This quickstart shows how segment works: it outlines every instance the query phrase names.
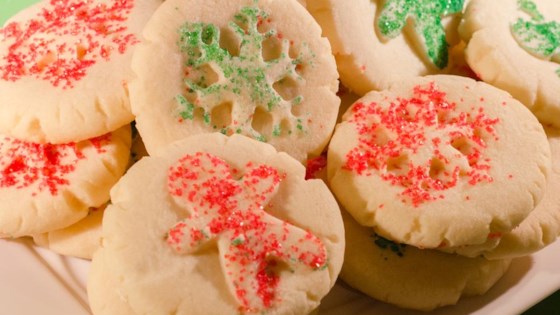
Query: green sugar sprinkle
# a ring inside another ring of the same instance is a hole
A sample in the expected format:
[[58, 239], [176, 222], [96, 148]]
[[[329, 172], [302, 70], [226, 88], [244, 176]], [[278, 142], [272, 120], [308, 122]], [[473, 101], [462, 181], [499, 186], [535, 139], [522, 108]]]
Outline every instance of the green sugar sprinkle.
[[[285, 122], [286, 134], [291, 134], [291, 129], [305, 130], [302, 120], [293, 115], [291, 107], [303, 103], [303, 95], [296, 95], [290, 100], [284, 100], [275, 88], [274, 84], [290, 77], [298, 87], [306, 82], [296, 71], [296, 67], [311, 65], [313, 54], [306, 45], [302, 45], [300, 53], [294, 58], [290, 58], [290, 40], [284, 38], [269, 24], [271, 16], [257, 7], [244, 7], [235, 15], [227, 26], [239, 42], [239, 53], [234, 55], [220, 46], [221, 30], [213, 24], [187, 22], [179, 28], [178, 46], [185, 59], [185, 93], [175, 97], [179, 107], [179, 114], [182, 119], [195, 119], [193, 110], [200, 108], [204, 114], [204, 122], [210, 126], [212, 109], [227, 101], [240, 98], [251, 101], [240, 104], [233, 102], [235, 116], [228, 125], [217, 125], [212, 127], [226, 134], [241, 133], [264, 142], [269, 136], [281, 136], [280, 123]], [[265, 134], [252, 128], [252, 120], [258, 108], [273, 114], [272, 129]], [[281, 50], [278, 57], [266, 61], [263, 56], [263, 43], [268, 39], [277, 40]], [[267, 26], [263, 32], [263, 25]]]
[[[560, 23], [553, 21], [546, 22], [543, 15], [539, 12], [535, 3], [531, 0], [518, 0], [518, 8], [529, 15], [532, 19], [528, 20], [521, 18], [511, 25], [511, 31], [518, 44], [529, 53], [538, 58], [555, 62], [560, 63]], [[556, 70], [556, 74], [560, 75]]]
[[406, 245], [402, 244], [399, 244], [375, 234], [371, 236], [374, 238], [374, 243], [380, 248], [385, 250], [388, 249], [390, 250], [398, 256], [403, 258]]
[[448, 61], [448, 44], [446, 40], [445, 30], [442, 24], [442, 17], [453, 14], [462, 12], [464, 0], [387, 0], [380, 13], [377, 26], [382, 35], [391, 39], [397, 37], [402, 31], [407, 22], [408, 18], [414, 19], [414, 29], [421, 39], [422, 45], [428, 57], [433, 64], [440, 69], [446, 68]]

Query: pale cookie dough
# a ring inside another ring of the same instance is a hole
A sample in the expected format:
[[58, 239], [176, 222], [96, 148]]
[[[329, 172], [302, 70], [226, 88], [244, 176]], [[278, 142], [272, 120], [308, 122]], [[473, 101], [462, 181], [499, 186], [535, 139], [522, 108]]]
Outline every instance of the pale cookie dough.
[[458, 43], [457, 26], [460, 20], [464, 0], [435, 1], [375, 0], [307, 0], [307, 8], [320, 24], [324, 33], [330, 40], [342, 82], [357, 94], [363, 95], [372, 90], [382, 90], [401, 80], [423, 75], [448, 72], [453, 62], [449, 59], [448, 46]]
[[101, 234], [103, 214], [105, 206], [91, 210], [85, 218], [65, 228], [58, 230], [40, 234], [33, 235], [33, 240], [36, 245], [47, 248], [52, 251], [62, 255], [76, 257], [86, 259], [91, 259], [93, 255], [101, 245]]
[[488, 250], [484, 247], [470, 246], [454, 249], [457, 253], [470, 256], [482, 255], [488, 259], [514, 258], [531, 254], [545, 247], [555, 241], [560, 234], [560, 130], [549, 128], [545, 128], [551, 148], [552, 156], [552, 168], [548, 180], [544, 196], [537, 206], [525, 220], [518, 226], [510, 232], [500, 235], [496, 235], [496, 241], [500, 243], [492, 249]]
[[121, 294], [121, 279], [123, 278], [111, 271], [111, 266], [106, 263], [105, 254], [105, 250], [100, 250], [95, 253], [88, 274], [87, 289], [90, 307], [93, 314], [106, 315], [138, 315], [130, 307], [125, 299]]
[[173, 141], [200, 133], [221, 132], [227, 135], [242, 134], [271, 144], [302, 162], [309, 156], [318, 156], [327, 144], [335, 124], [340, 101], [336, 94], [338, 87], [338, 75], [328, 40], [321, 37], [321, 30], [310, 14], [294, 0], [244, 0], [226, 1], [168, 0], [156, 12], [144, 31], [145, 43], [139, 46], [133, 60], [133, 69], [139, 77], [131, 85], [132, 110], [136, 116], [137, 126], [150, 154], [156, 153]]
[[0, 210], [0, 237], [16, 237], [44, 233], [64, 228], [84, 218], [90, 209], [102, 206], [109, 200], [109, 191], [122, 175], [127, 167], [130, 153], [130, 127], [126, 126], [112, 133], [82, 142], [57, 145], [28, 143], [5, 136], [0, 138]]
[[11, 19], [0, 32], [0, 133], [27, 141], [56, 144], [81, 141], [108, 133], [131, 122], [135, 117], [131, 114], [127, 83], [133, 78], [130, 62], [134, 50], [140, 40], [140, 31], [162, 0], [127, 0], [119, 1], [97, 0], [88, 1], [74, 0], [67, 1], [45, 0], [23, 11]]
[[343, 214], [347, 244], [344, 263], [340, 277], [352, 287], [376, 299], [405, 308], [428, 311], [438, 307], [455, 304], [463, 296], [483, 295], [507, 272], [511, 259], [489, 261], [483, 258], [469, 258], [457, 255], [443, 253], [436, 250], [423, 250], [407, 245], [398, 244], [382, 238], [375, 234], [371, 228], [361, 226], [347, 214]]
[[452, 247], [484, 243], [496, 233], [508, 232], [524, 220], [543, 196], [550, 167], [550, 150], [543, 127], [525, 107], [506, 93], [484, 83], [461, 77], [440, 75], [403, 81], [382, 92], [371, 92], [355, 103], [347, 112], [338, 126], [329, 147], [328, 158], [328, 174], [330, 186], [340, 202], [362, 225], [371, 226], [381, 235], [389, 239], [423, 248]]
[[[132, 167], [111, 192], [112, 204], [106, 211], [103, 226], [103, 246], [100, 250], [113, 276], [119, 279], [118, 294], [137, 314], [234, 314], [238, 313], [305, 314], [314, 310], [333, 285], [341, 268], [344, 248], [344, 230], [339, 208], [333, 196], [321, 180], [304, 180], [305, 169], [301, 164], [284, 153], [277, 153], [273, 147], [240, 135], [229, 137], [217, 133], [194, 136], [174, 143], [159, 154], [144, 158]], [[115, 288], [95, 286], [89, 293], [93, 309], [109, 307], [95, 304]]]
[[544, 123], [560, 127], [560, 7], [557, 0], [471, 0], [467, 8], [460, 29], [461, 36], [467, 42], [466, 55], [467, 62], [478, 76], [483, 80], [510, 93], [524, 104]]

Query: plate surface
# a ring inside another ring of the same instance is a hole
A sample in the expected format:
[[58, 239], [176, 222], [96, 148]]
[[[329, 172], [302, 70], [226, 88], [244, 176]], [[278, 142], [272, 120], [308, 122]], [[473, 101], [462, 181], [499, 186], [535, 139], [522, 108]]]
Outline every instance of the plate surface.
[[[60, 256], [46, 250], [34, 247], [31, 241], [25, 239], [16, 241], [0, 240], [0, 315], [24, 315], [39, 314], [48, 315], [71, 314], [75, 315], [90, 314], [87, 301], [86, 284], [89, 265], [88, 261]], [[560, 288], [560, 240], [545, 249], [533, 255], [514, 260], [511, 267], [504, 277], [485, 296], [465, 298], [456, 305], [442, 308], [430, 313], [439, 315], [450, 314], [514, 314], [522, 312]], [[425, 313], [402, 310], [366, 297], [339, 283], [325, 299], [319, 311], [319, 315], [354, 314], [367, 315], [371, 314], [400, 315], [427, 314]], [[4, 23], [9, 17], [37, 0], [0, 0], [0, 26]]]

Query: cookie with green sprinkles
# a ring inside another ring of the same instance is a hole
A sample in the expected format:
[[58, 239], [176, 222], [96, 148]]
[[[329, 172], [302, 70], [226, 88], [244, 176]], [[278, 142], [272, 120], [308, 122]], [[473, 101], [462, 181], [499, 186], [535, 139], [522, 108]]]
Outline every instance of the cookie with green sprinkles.
[[545, 124], [550, 124], [557, 128], [560, 127], [560, 7], [556, 0], [500, 0], [494, 1], [472, 0], [467, 7], [460, 28], [461, 36], [467, 44], [466, 51], [467, 62], [480, 79], [510, 93], [525, 105]]
[[[307, 314], [317, 308], [321, 300], [334, 285], [342, 264], [344, 248], [344, 231], [338, 204], [322, 180], [305, 180], [305, 168], [300, 162], [264, 143], [241, 135], [226, 136], [219, 133], [197, 135], [175, 142], [159, 153], [142, 159], [132, 167], [111, 192], [112, 203], [106, 210], [103, 225], [103, 245], [92, 261], [99, 273], [119, 283], [109, 287], [98, 279], [89, 279], [93, 284], [88, 291], [93, 310], [106, 310], [128, 306], [137, 314]], [[106, 305], [106, 295], [110, 300], [119, 295], [122, 301], [116, 305]], [[96, 262], [99, 255], [105, 262]]]
[[131, 85], [132, 110], [136, 117], [137, 126], [149, 153], [156, 153], [170, 143], [188, 136], [203, 133], [220, 132], [226, 135], [241, 134], [267, 143], [303, 162], [310, 156], [318, 156], [327, 143], [335, 124], [340, 101], [336, 94], [338, 87], [338, 74], [328, 41], [321, 36], [321, 29], [301, 4], [294, 0], [179, 1], [171, 0], [164, 3], [149, 22], [144, 32], [145, 43], [139, 46], [133, 60], [133, 69], [138, 77]]
[[450, 59], [449, 48], [459, 42], [457, 28], [463, 8], [464, 0], [419, 0], [415, 1], [403, 0], [360, 0], [348, 2], [344, 0], [307, 0], [307, 8], [321, 25], [324, 33], [329, 39], [333, 48], [342, 82], [357, 94], [362, 95], [372, 90], [383, 90], [393, 83], [407, 78], [431, 74], [449, 73], [454, 71], [454, 60]]
[[0, 31], [0, 123], [0, 133], [26, 141], [57, 144], [82, 141], [112, 132], [130, 123], [135, 117], [131, 114], [128, 85], [133, 76], [130, 64], [133, 52], [140, 41], [140, 33], [150, 16], [163, 0], [123, 0], [117, 1], [95, 0], [86, 1], [76, 0], [47, 0], [41, 1], [10, 19]]
[[359, 225], [349, 214], [343, 212], [343, 216], [347, 246], [345, 253], [345, 258], [340, 277], [348, 285], [378, 300], [404, 308], [417, 310], [428, 311], [444, 306], [456, 304], [461, 297], [481, 295], [487, 292], [508, 270], [511, 260], [507, 259], [489, 261], [481, 257], [471, 258], [458, 255], [444, 253], [437, 250], [420, 249], [413, 246], [400, 244], [378, 236], [371, 228]]
[[551, 164], [550, 148], [543, 128], [529, 110], [507, 93], [485, 83], [457, 76], [438, 75], [412, 79], [398, 83], [387, 90], [370, 92], [353, 104], [343, 116], [343, 121], [337, 127], [328, 149], [327, 167], [329, 186], [340, 202], [360, 224], [371, 227], [383, 237], [422, 248], [453, 248], [470, 245], [496, 246], [495, 237], [501, 233], [509, 232], [530, 215], [544, 195]]

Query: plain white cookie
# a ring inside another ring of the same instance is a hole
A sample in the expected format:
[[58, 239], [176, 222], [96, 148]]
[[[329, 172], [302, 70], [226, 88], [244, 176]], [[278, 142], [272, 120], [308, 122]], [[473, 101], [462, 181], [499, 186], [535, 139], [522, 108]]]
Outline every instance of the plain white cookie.
[[469, 258], [457, 255], [443, 253], [436, 250], [421, 250], [412, 246], [401, 245], [378, 237], [371, 228], [360, 226], [350, 215], [343, 213], [347, 244], [344, 263], [340, 277], [352, 287], [376, 299], [405, 308], [428, 311], [441, 306], [454, 304], [463, 296], [483, 295], [507, 272], [511, 259], [489, 261], [483, 258]]
[[105, 206], [97, 209], [91, 210], [86, 217], [75, 223], [67, 227], [62, 229], [41, 234], [32, 235], [33, 241], [39, 246], [47, 248], [52, 251], [62, 255], [76, 257], [86, 259], [92, 259], [94, 253], [98, 250], [101, 245], [101, 236], [103, 213]]
[[139, 46], [133, 60], [133, 69], [139, 78], [131, 83], [132, 110], [136, 116], [137, 126], [150, 154], [156, 153], [171, 142], [199, 133], [220, 132], [229, 135], [239, 133], [268, 143], [302, 161], [311, 156], [319, 155], [328, 142], [335, 124], [340, 101], [336, 94], [338, 87], [338, 75], [328, 40], [321, 37], [321, 30], [310, 14], [294, 0], [272, 0], [198, 1], [168, 0], [156, 12], [143, 33], [145, 42]]
[[117, 1], [97, 0], [84, 2], [76, 0], [62, 2], [51, 0], [41, 2], [14, 16], [0, 32], [0, 112], [0, 133], [28, 141], [46, 143], [60, 143], [77, 142], [105, 134], [131, 122], [134, 118], [131, 112], [127, 85], [133, 76], [130, 66], [132, 54], [140, 38], [140, 32], [151, 15], [162, 1], [158, 0], [133, 0]]
[[[106, 210], [103, 226], [103, 252], [109, 271], [119, 279], [119, 294], [137, 314], [221, 314], [264, 311], [268, 314], [302, 314], [311, 312], [334, 284], [341, 266], [344, 246], [343, 226], [338, 205], [324, 183], [319, 180], [304, 180], [304, 166], [284, 153], [277, 153], [272, 146], [238, 135], [230, 137], [215, 133], [190, 137], [174, 143], [159, 155], [144, 158], [132, 167], [112, 191], [112, 205]], [[237, 224], [236, 212], [228, 214], [226, 230], [221, 230], [221, 221], [210, 221], [208, 228], [193, 226], [211, 219], [210, 215], [219, 209], [224, 212], [231, 205], [248, 205], [251, 210], [254, 201], [266, 203], [259, 206], [262, 219], [249, 214], [245, 223]], [[236, 254], [236, 248], [253, 253], [261, 253], [261, 249], [272, 250], [263, 256], [278, 262], [267, 264], [266, 273], [254, 278], [253, 268], [262, 261], [249, 253], [250, 261]], [[100, 308], [95, 302], [103, 303], [103, 296], [114, 295], [113, 287], [97, 287], [89, 291], [93, 310]], [[244, 226], [250, 227], [246, 233], [228, 235], [231, 231]], [[252, 229], [264, 223], [266, 238]], [[272, 181], [274, 188], [259, 185]], [[313, 255], [311, 248], [325, 248]], [[254, 279], [259, 279], [260, 289], [256, 290]], [[235, 180], [222, 178], [230, 172]], [[207, 204], [221, 205], [215, 207], [205, 208]], [[317, 262], [318, 269], [307, 267], [313, 265]], [[233, 203], [227, 201], [241, 196]], [[237, 269], [237, 262], [245, 267]]]
[[524, 220], [543, 196], [550, 167], [550, 150], [543, 127], [525, 107], [506, 93], [482, 82], [455, 76], [431, 76], [413, 79], [396, 84], [386, 91], [369, 93], [353, 105], [343, 117], [343, 122], [337, 126], [328, 150], [328, 173], [330, 186], [340, 202], [360, 224], [373, 227], [377, 233], [389, 239], [423, 248], [453, 247], [484, 243], [496, 233], [507, 233]]
[[[357, 0], [352, 1], [342, 0], [308, 0], [306, 7], [319, 23], [323, 30], [323, 34], [329, 38], [336, 61], [342, 82], [353, 91], [359, 95], [363, 95], [372, 90], [384, 90], [394, 83], [405, 79], [423, 75], [443, 73], [453, 68], [450, 63], [443, 62], [450, 57], [445, 52], [448, 44], [455, 45], [458, 41], [457, 26], [461, 17], [462, 6], [457, 8], [458, 14], [454, 14], [441, 18], [443, 14], [432, 14], [428, 11], [436, 10], [437, 1], [407, 1]], [[425, 47], [436, 47], [432, 44], [422, 45], [427, 42], [422, 36], [418, 36], [414, 26], [427, 21], [425, 32], [433, 37], [429, 38], [437, 43], [438, 30], [446, 38], [447, 42], [439, 48], [433, 48], [434, 59], [440, 67], [436, 66], [434, 61], [430, 59], [428, 51]], [[390, 7], [388, 18], [392, 16], [392, 12], [400, 12], [387, 23], [394, 25], [402, 22], [402, 34], [398, 31], [394, 34], [394, 38], [383, 36], [380, 29], [382, 10], [385, 6]], [[420, 23], [413, 18], [416, 5], [425, 6]], [[402, 20], [398, 19], [398, 15], [409, 10], [410, 14]], [[441, 19], [439, 24], [441, 28], [437, 26], [436, 15]], [[463, 1], [452, 1], [456, 4]], [[436, 23], [431, 26], [429, 22]]]
[[0, 138], [0, 201], [0, 235], [4, 237], [16, 237], [44, 233], [64, 228], [84, 218], [90, 209], [102, 206], [109, 200], [109, 191], [125, 171], [129, 161], [131, 137], [130, 127], [126, 126], [112, 133], [83, 142], [57, 145], [28, 143], [8, 137]]
[[[460, 34], [467, 43], [466, 52], [466, 58], [468, 63], [477, 75], [483, 80], [510, 93], [524, 104], [545, 124], [552, 124], [556, 127], [560, 127], [560, 49], [558, 45], [558, 32], [555, 36], [551, 25], [556, 24], [556, 33], [560, 27], [560, 7], [556, 0], [497, 0], [493, 1], [479, 0], [472, 0], [467, 7], [460, 29]], [[550, 41], [556, 38], [556, 42], [547, 42], [546, 37], [548, 33]], [[537, 15], [541, 15], [541, 19], [535, 19]], [[535, 10], [530, 9], [534, 4]], [[526, 42], [526, 38], [533, 38]]]

